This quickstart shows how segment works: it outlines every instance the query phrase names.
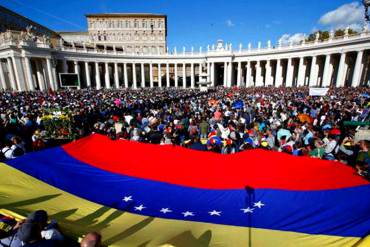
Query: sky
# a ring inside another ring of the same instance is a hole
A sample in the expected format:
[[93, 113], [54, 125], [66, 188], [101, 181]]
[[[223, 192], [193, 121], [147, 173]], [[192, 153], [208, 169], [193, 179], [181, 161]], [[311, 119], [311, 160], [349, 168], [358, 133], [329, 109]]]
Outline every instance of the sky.
[[167, 43], [171, 50], [176, 46], [180, 48], [184, 46], [189, 49], [193, 46], [197, 49], [214, 44], [219, 38], [237, 48], [241, 42], [245, 48], [250, 41], [255, 48], [260, 41], [264, 47], [270, 39], [274, 45], [280, 40], [284, 43], [300, 41], [304, 36], [316, 30], [328, 30], [350, 26], [355, 29], [360, 29], [363, 25], [363, 19], [364, 10], [359, 0], [274, 0], [193, 0], [0, 0], [0, 4], [49, 28], [56, 31], [87, 31], [87, 26], [85, 14], [98, 13], [159, 13], [168, 15], [168, 32]]

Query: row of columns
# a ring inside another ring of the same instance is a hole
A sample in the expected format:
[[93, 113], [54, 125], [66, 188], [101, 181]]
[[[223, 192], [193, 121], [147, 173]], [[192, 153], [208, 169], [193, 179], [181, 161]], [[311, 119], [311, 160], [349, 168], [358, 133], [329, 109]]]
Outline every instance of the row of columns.
[[[224, 62], [223, 80], [223, 84], [225, 87], [229, 87], [233, 85], [250, 87], [255, 86], [259, 87], [264, 86], [270, 86], [274, 85], [278, 87], [283, 85], [283, 78], [285, 78], [285, 87], [300, 86], [304, 86], [305, 82], [306, 74], [308, 74], [308, 86], [318, 86], [317, 84], [319, 73], [318, 60], [318, 56], [311, 56], [310, 72], [307, 71], [307, 65], [304, 60], [310, 57], [301, 57], [292, 57], [280, 59], [249, 61], [241, 61], [237, 63], [237, 68], [236, 85], [233, 81], [233, 62]], [[356, 59], [351, 86], [356, 87], [360, 85], [362, 72], [364, 68], [364, 50], [356, 51]], [[332, 62], [332, 56], [335, 54], [326, 54], [323, 67], [322, 83], [321, 87], [329, 87], [330, 85], [334, 70]], [[335, 86], [340, 87], [345, 86], [345, 81], [348, 69], [348, 65], [346, 61], [348, 53], [341, 53], [336, 78], [337, 78]], [[294, 78], [294, 68], [293, 59], [299, 59], [298, 66], [297, 85], [293, 85]], [[285, 77], [283, 74], [283, 60], [287, 60], [286, 72]], [[272, 74], [272, 61], [276, 61], [276, 69], [274, 74]], [[241, 63], [245, 64], [245, 81], [243, 81], [242, 77], [244, 69]], [[255, 77], [252, 79], [253, 64], [255, 64]], [[265, 68], [262, 64], [262, 61], [265, 65]], [[262, 73], [263, 67], [265, 72]]]
[[[349, 64], [347, 62], [349, 54], [344, 52], [337, 55], [336, 65], [334, 69], [333, 54], [314, 56], [291, 57], [278, 59], [240, 61], [235, 63], [231, 60], [224, 62], [223, 79], [222, 85], [226, 87], [237, 86], [274, 86], [278, 87], [284, 85], [288, 87], [309, 85], [326, 87], [330, 86], [334, 75], [336, 79], [336, 86], [341, 87], [345, 86]], [[196, 88], [195, 73], [195, 68], [199, 67], [199, 75], [203, 66], [199, 63], [124, 63], [104, 63], [104, 76], [100, 76], [100, 62], [83, 62], [74, 61], [73, 73], [81, 74], [80, 64], [84, 63], [86, 86], [91, 88], [93, 75], [96, 88], [102, 89], [102, 79], [106, 88], [120, 88], [119, 66], [122, 65], [123, 75], [123, 87], [128, 88], [130, 83], [133, 88], [146, 87], [145, 65], [149, 65], [149, 86], [154, 88], [154, 66], [158, 67], [158, 87], [170, 87], [170, 67], [174, 66], [174, 86], [178, 88], [181, 78], [183, 88], [187, 88], [187, 68], [190, 68], [190, 88]], [[20, 91], [46, 90], [58, 90], [58, 84], [57, 69], [51, 58], [36, 58], [11, 56], [1, 59], [0, 68], [0, 85], [2, 89], [8, 89]], [[364, 49], [351, 53], [351, 59], [355, 57], [351, 81], [351, 86], [356, 87], [360, 85], [365, 63]], [[220, 63], [210, 61], [206, 63], [207, 79], [214, 86], [220, 85], [216, 76], [216, 65]], [[68, 62], [64, 59], [61, 64], [62, 72], [68, 73]], [[132, 80], [129, 84], [128, 65], [132, 66]], [[162, 83], [162, 68], [164, 68], [166, 80]], [[111, 78], [109, 64], [113, 64], [113, 75]], [[141, 75], [137, 75], [137, 65], [139, 65]], [[319, 75], [321, 79], [321, 85], [317, 84]], [[318, 61], [322, 61], [322, 65], [319, 69]], [[180, 74], [179, 66], [183, 66]], [[139, 86], [137, 77], [141, 81]], [[8, 73], [6, 77], [4, 70]], [[95, 65], [90, 67], [91, 63]]]
[[[182, 64], [182, 74], [183, 88], [187, 88], [187, 73], [186, 69], [189, 65], [186, 63], [173, 63], [175, 64], [166, 63], [164, 68], [166, 79], [164, 86], [162, 82], [162, 63], [157, 64], [149, 63], [149, 79], [150, 87], [154, 87], [154, 78], [153, 65], [157, 65], [158, 71], [157, 77], [158, 79], [158, 87], [170, 87], [170, 70], [171, 64], [174, 68], [175, 87], [178, 87], [180, 78], [178, 66]], [[145, 66], [147, 63], [123, 63], [123, 79], [125, 88], [129, 88], [128, 73], [128, 65], [130, 64], [132, 69], [132, 88], [138, 88], [137, 73], [136, 65], [140, 64], [140, 87], [145, 87]], [[113, 74], [115, 89], [120, 87], [119, 80], [120, 82], [118, 69], [119, 63], [104, 62], [104, 76], [105, 88], [109, 89], [112, 88], [109, 65], [113, 64]], [[202, 67], [202, 66], [200, 63], [190, 63], [190, 83], [190, 88], [196, 88], [195, 73], [195, 67], [198, 66], [199, 75]], [[102, 88], [101, 78], [100, 62], [94, 62], [94, 69], [96, 86], [97, 90]], [[84, 61], [86, 86], [91, 88], [91, 70], [89, 65], [91, 62]], [[78, 74], [81, 77], [79, 68], [80, 64], [78, 61], [74, 61], [74, 73]], [[63, 60], [63, 72], [68, 73], [67, 61]], [[208, 76], [208, 81], [213, 80], [214, 82], [214, 73], [210, 72]], [[207, 64], [207, 68], [214, 69], [214, 63]]]
[[[1, 89], [5, 90], [22, 91], [34, 91], [36, 88], [43, 91], [49, 89], [54, 90], [58, 90], [56, 69], [52, 62], [51, 58], [41, 58], [21, 57], [14, 56], [0, 59], [0, 83]], [[34, 64], [35, 69], [32, 68], [32, 60]]]

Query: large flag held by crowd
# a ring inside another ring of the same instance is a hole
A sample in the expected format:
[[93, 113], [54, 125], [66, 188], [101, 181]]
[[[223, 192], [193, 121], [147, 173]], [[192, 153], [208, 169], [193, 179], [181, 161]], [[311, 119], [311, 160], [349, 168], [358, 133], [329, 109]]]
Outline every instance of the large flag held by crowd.
[[106, 137], [96, 134], [67, 145], [29, 154], [0, 165], [0, 207], [22, 215], [37, 209], [44, 209], [58, 222], [65, 233], [76, 237], [90, 231], [98, 231], [102, 233], [105, 246], [159, 246], [167, 244], [175, 246], [230, 246], [234, 247], [249, 246], [365, 246], [366, 237], [370, 231], [370, 183], [355, 174], [351, 168], [341, 163], [288, 155], [264, 150], [254, 150], [228, 155], [196, 151], [173, 146], [162, 146], [124, 141], [112, 141]]

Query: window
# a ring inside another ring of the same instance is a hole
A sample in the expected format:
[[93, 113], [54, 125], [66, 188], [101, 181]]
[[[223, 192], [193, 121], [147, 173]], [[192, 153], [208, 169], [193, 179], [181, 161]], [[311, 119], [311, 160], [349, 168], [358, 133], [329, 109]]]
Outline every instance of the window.
[[144, 20], [142, 23], [142, 28], [147, 28], [147, 22]]
[[138, 28], [138, 21], [136, 19], [134, 22], [134, 28]]
[[127, 20], [126, 23], [126, 28], [130, 28], [130, 21]]

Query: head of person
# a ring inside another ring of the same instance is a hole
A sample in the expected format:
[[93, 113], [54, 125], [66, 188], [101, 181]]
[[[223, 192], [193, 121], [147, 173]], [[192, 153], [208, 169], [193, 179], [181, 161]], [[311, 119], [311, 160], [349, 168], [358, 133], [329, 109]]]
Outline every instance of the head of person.
[[83, 247], [101, 247], [102, 245], [102, 237], [99, 233], [95, 232], [91, 232], [87, 234], [86, 235], [81, 242], [80, 246]]
[[21, 241], [27, 244], [30, 243], [34, 243], [42, 239], [40, 225], [34, 222], [24, 222], [20, 227], [18, 231], [18, 236]]
[[40, 228], [43, 229], [47, 226], [48, 219], [48, 215], [46, 211], [44, 210], [38, 210], [29, 214], [26, 220], [26, 222], [30, 223], [34, 223], [39, 224]]

